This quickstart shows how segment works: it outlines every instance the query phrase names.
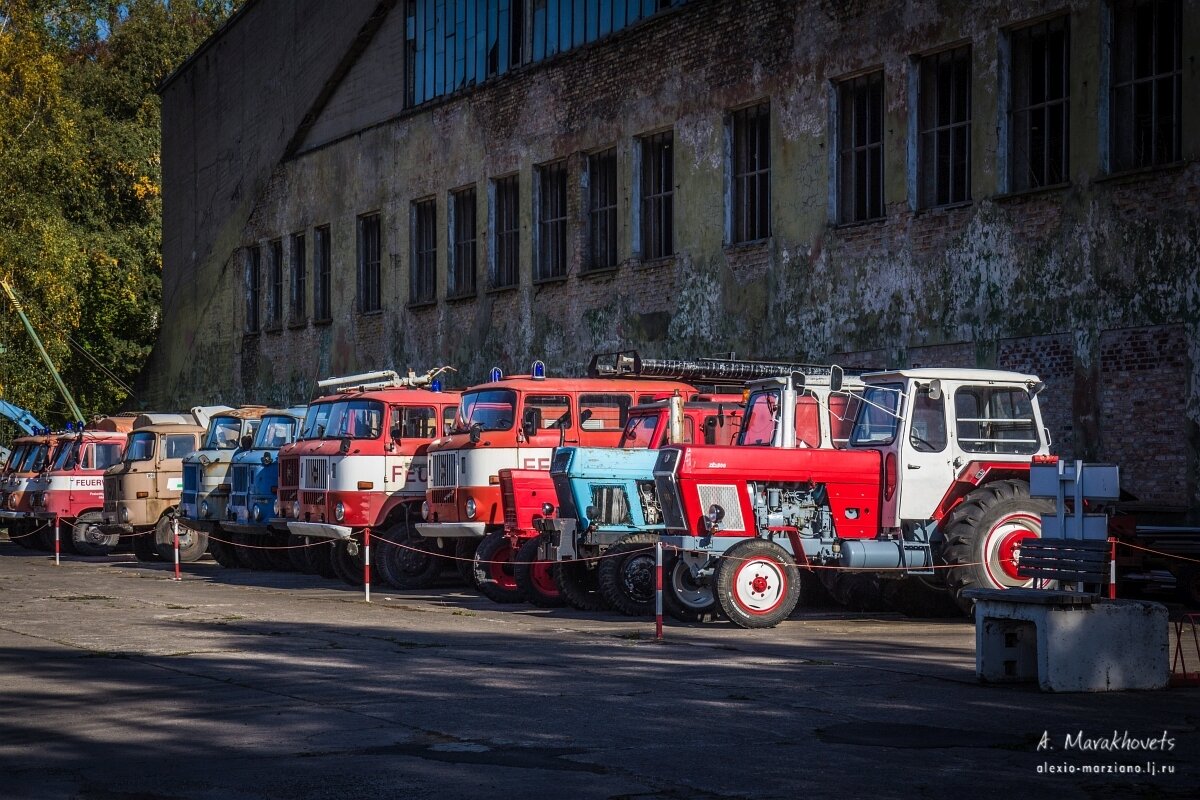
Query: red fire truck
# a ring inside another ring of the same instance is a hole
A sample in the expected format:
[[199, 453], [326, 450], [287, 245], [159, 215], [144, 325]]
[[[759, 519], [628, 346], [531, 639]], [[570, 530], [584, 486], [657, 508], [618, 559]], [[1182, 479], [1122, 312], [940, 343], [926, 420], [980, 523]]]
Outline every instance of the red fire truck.
[[6, 525], [11, 540], [29, 549], [49, 550], [53, 548], [53, 533], [48, 525], [31, 517], [29, 486], [47, 466], [55, 437], [50, 434], [48, 428], [39, 434], [19, 437], [15, 439], [0, 491], [0, 524]]
[[361, 542], [367, 530], [388, 540], [377, 553], [378, 574], [391, 583], [393, 564], [404, 570], [408, 562], [394, 551], [407, 554], [414, 538], [410, 525], [426, 492], [426, 449], [452, 422], [459, 402], [458, 392], [441, 391], [438, 369], [419, 376], [410, 372], [404, 379], [391, 370], [323, 380], [317, 387], [331, 392], [314, 403], [316, 426], [309, 437], [281, 458], [281, 471], [296, 458], [295, 474], [299, 493], [287, 510], [287, 528], [294, 536], [333, 540], [332, 570], [350, 585], [361, 585], [363, 578]]
[[32, 517], [49, 523], [51, 532], [58, 526], [64, 550], [88, 556], [106, 555], [118, 547], [119, 535], [102, 533], [99, 526], [104, 503], [103, 478], [105, 469], [120, 462], [136, 414], [100, 418], [86, 428], [60, 435], [48, 472], [44, 473], [31, 497]]

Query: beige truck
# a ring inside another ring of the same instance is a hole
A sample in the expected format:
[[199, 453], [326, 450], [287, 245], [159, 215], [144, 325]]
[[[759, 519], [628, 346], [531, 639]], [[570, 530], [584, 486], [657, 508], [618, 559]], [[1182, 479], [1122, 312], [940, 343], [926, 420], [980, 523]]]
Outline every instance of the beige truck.
[[[135, 421], [122, 461], [106, 470], [104, 477], [104, 507], [100, 529], [107, 534], [115, 533], [129, 538], [134, 553], [140, 561], [156, 561], [173, 546], [172, 517], [178, 506], [183, 487], [183, 458], [198, 449], [212, 415], [229, 410], [226, 406], [194, 407], [185, 414], [148, 413], [139, 415]], [[207, 535], [181, 527], [179, 531], [181, 552], [202, 554], [207, 547]]]

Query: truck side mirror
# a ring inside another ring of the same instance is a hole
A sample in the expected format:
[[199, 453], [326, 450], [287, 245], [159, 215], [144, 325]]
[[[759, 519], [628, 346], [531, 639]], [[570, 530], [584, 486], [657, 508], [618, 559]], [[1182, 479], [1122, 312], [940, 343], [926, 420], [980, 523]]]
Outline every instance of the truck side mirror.
[[241, 437], [239, 444], [239, 448], [245, 450], [250, 449], [253, 444], [253, 436], [250, 434], [246, 434]]
[[533, 437], [537, 432], [540, 426], [541, 420], [541, 413], [539, 408], [527, 408], [523, 414], [522, 423], [522, 432], [527, 439]]
[[469, 438], [471, 443], [475, 444], [480, 441], [483, 428], [482, 423], [476, 422], [471, 425], [469, 429]]
[[842, 390], [844, 379], [844, 371], [839, 365], [832, 365], [830, 369], [830, 391], [835, 393]]
[[402, 422], [396, 420], [391, 429], [390, 434], [391, 438], [397, 440], [402, 438], [403, 432]]

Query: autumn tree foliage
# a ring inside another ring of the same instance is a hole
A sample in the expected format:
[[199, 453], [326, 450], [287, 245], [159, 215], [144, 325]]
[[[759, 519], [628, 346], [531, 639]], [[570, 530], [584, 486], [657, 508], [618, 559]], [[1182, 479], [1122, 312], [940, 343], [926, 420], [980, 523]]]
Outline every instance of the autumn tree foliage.
[[[117, 3], [94, 0], [0, 0], [0, 277], [8, 278], [85, 414], [112, 412], [123, 402], [157, 335], [161, 297], [160, 103], [155, 87], [233, 13], [240, 0], [135, 0]], [[66, 419], [66, 406], [7, 301], [0, 301], [0, 396], [51, 423]]]

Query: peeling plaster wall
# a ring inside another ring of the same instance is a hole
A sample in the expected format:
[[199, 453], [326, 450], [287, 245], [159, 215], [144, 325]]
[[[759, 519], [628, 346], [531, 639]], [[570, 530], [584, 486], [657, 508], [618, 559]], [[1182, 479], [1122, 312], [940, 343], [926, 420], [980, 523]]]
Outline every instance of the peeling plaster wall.
[[[1200, 104], [1185, 104], [1182, 164], [1116, 177], [1101, 169], [1100, 2], [873, 2], [695, 1], [609, 38], [421, 109], [382, 114], [363, 81], [377, 80], [393, 96], [400, 75], [351, 70], [339, 91], [361, 98], [377, 119], [334, 95], [314, 131], [354, 130], [342, 139], [314, 138], [291, 160], [272, 162], [245, 220], [237, 204], [219, 195], [198, 201], [190, 214], [234, 226], [201, 261], [196, 293], [168, 297], [165, 328], [149, 382], [157, 405], [184, 405], [205, 400], [303, 401], [317, 376], [376, 368], [454, 364], [464, 385], [482, 379], [493, 364], [513, 373], [541, 357], [557, 372], [578, 374], [595, 351], [635, 347], [647, 355], [678, 356], [734, 351], [742, 355], [878, 365], [998, 366], [1046, 372], [1045, 413], [1060, 453], [1118, 462], [1141, 497], [1166, 507], [1200, 507], [1200, 164]], [[1059, 11], [1071, 13], [1071, 181], [1065, 187], [1016, 195], [1002, 194], [998, 163], [1000, 31], [1015, 23]], [[959, 41], [973, 45], [972, 203], [915, 212], [910, 202], [909, 85], [912, 56]], [[884, 192], [886, 219], [841, 227], [831, 222], [830, 97], [837, 78], [879, 67], [885, 74]], [[305, 231], [311, 270], [313, 225], [332, 227], [333, 321], [287, 320], [279, 330], [244, 336], [244, 249], [282, 236], [290, 265], [290, 233]], [[724, 245], [725, 113], [758, 99], [771, 102], [772, 239], [735, 248]], [[645, 263], [632, 248], [635, 138], [665, 128], [675, 133], [675, 258]], [[571, 267], [566, 281], [532, 282], [533, 175], [537, 164], [568, 157]], [[593, 275], [580, 273], [586, 223], [581, 176], [587, 153], [611, 145], [618, 151], [620, 267]], [[521, 178], [521, 284], [514, 290], [487, 292], [489, 179], [516, 172]], [[446, 301], [448, 192], [469, 185], [476, 186], [480, 229], [476, 298]], [[435, 195], [439, 227], [437, 304], [409, 309], [410, 203]], [[356, 313], [356, 217], [376, 210], [383, 216], [383, 312]], [[195, 139], [165, 143], [195, 160], [208, 130], [217, 138], [187, 180], [205, 187], [205, 170], [224, 165], [221, 114], [195, 115]], [[1184, 0], [1184, 98], [1199, 93], [1200, 0]], [[208, 320], [198, 336], [200, 297], [220, 309], [220, 325]], [[1122, 360], [1129, 347], [1166, 349], [1132, 364]], [[168, 249], [165, 270], [169, 276], [190, 268]], [[1115, 385], [1140, 392], [1136, 401], [1111, 396]], [[163, 187], [167, 201], [187, 183], [175, 177]], [[221, 72], [198, 73], [188, 81], [225, 80]], [[396, 52], [395, 41], [376, 40], [370, 46]], [[188, 114], [185, 101], [165, 106]], [[384, 24], [380, 37], [403, 27]]]

